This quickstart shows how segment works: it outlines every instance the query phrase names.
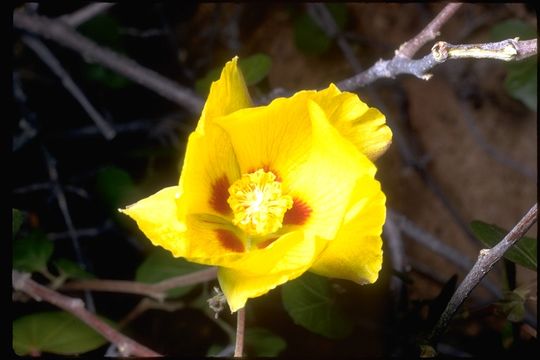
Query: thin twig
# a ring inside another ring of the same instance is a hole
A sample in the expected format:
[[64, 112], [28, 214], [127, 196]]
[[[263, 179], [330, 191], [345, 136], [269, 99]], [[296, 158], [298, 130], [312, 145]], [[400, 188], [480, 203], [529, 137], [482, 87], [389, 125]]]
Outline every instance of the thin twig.
[[348, 43], [343, 33], [339, 28], [332, 15], [324, 4], [320, 3], [307, 3], [306, 6], [309, 15], [326, 34], [329, 38], [335, 38], [344, 56], [355, 73], [362, 71], [362, 68], [351, 47]]
[[471, 58], [484, 59], [492, 59], [504, 61], [514, 61], [521, 60], [534, 55], [537, 53], [537, 39], [519, 41], [518, 37], [497, 42], [477, 44], [467, 44], [453, 45], [443, 41], [438, 42], [431, 48], [431, 53], [436, 61], [440, 63], [450, 59], [467, 59]]
[[419, 49], [428, 42], [440, 35], [439, 30], [456, 12], [463, 4], [457, 3], [450, 3], [443, 8], [440, 12], [420, 33], [410, 40], [402, 44], [396, 52], [396, 56], [404, 57], [410, 59], [414, 56]]
[[474, 288], [479, 284], [482, 279], [491, 269], [497, 261], [501, 259], [504, 255], [530, 228], [537, 221], [537, 204], [535, 204], [504, 238], [503, 240], [491, 249], [484, 249], [480, 251], [477, 261], [453, 295], [430, 335], [429, 340], [435, 344], [448, 326], [450, 321], [457, 310], [469, 295]]
[[185, 308], [185, 303], [181, 301], [171, 302], [166, 302], [158, 301], [151, 299], [147, 298], [143, 298], [118, 324], [119, 328], [122, 328], [137, 318], [145, 312], [152, 309], [162, 310], [170, 312], [176, 311], [180, 309]]
[[[405, 263], [405, 252], [400, 230], [388, 211], [386, 222], [383, 229], [386, 242], [388, 245], [390, 257], [390, 261], [393, 269], [400, 272], [404, 272], [406, 270]], [[393, 277], [390, 283], [390, 287], [396, 299], [399, 297], [401, 285], [404, 283], [397, 277]]]
[[30, 36], [22, 36], [22, 41], [37, 54], [40, 58], [60, 79], [63, 85], [79, 103], [94, 122], [103, 135], [107, 140], [111, 140], [116, 134], [113, 128], [101, 115], [94, 107], [87, 98], [82, 91], [73, 80], [57, 59], [47, 47], [39, 40]]
[[528, 178], [536, 182], [537, 177], [534, 171], [525, 165], [520, 163], [501, 151], [491, 144], [490, 144], [482, 133], [475, 120], [469, 105], [461, 99], [460, 103], [462, 118], [464, 119], [465, 123], [474, 139], [476, 144], [487, 154], [495, 160]]
[[164, 293], [168, 290], [183, 286], [194, 285], [215, 279], [217, 275], [217, 269], [213, 267], [207, 269], [175, 277], [153, 284], [144, 283], [132, 281], [96, 279], [82, 280], [73, 281], [65, 284], [60, 288], [63, 290], [88, 290], [110, 292], [128, 293], [148, 296], [158, 300], [163, 300], [166, 294]]
[[237, 311], [237, 325], [235, 345], [234, 357], [243, 357], [244, 346], [245, 326], [245, 306]]
[[[60, 185], [56, 165], [56, 161], [44, 147], [43, 152], [45, 158], [52, 190], [56, 198], [70, 236], [75, 253], [76, 259], [78, 263], [83, 269], [87, 270], [87, 265], [82, 253], [77, 233], [75, 229], [67, 203], [66, 197]], [[85, 297], [87, 305], [93, 311], [95, 311], [94, 302], [91, 294], [89, 291], [85, 291]]]
[[[447, 260], [451, 262], [464, 271], [468, 271], [473, 266], [473, 262], [454, 248], [448, 245], [426, 231], [419, 227], [403, 215], [393, 210], [388, 209], [388, 218], [394, 221], [399, 228], [403, 232], [418, 243]], [[487, 279], [483, 279], [482, 285], [496, 297], [500, 297], [501, 295], [499, 288]]]
[[537, 50], [537, 39], [522, 41], [517, 41], [514, 38], [495, 43], [452, 45], [442, 41], [435, 44], [432, 49], [431, 53], [418, 60], [404, 58], [397, 56], [390, 60], [379, 60], [371, 67], [365, 71], [337, 83], [338, 88], [345, 91], [355, 89], [369, 84], [380, 78], [393, 78], [400, 74], [410, 74], [424, 80], [429, 80], [433, 75], [426, 72], [449, 59], [463, 59], [467, 58], [488, 59], [494, 59], [506, 61], [517, 61], [536, 54]]
[[152, 70], [145, 68], [134, 61], [109, 49], [100, 46], [75, 31], [70, 27], [59, 21], [36, 15], [29, 15], [17, 9], [13, 16], [13, 24], [17, 28], [31, 32], [57, 42], [80, 53], [85, 60], [99, 63], [135, 82], [184, 107], [192, 113], [198, 115], [203, 107], [203, 100], [191, 90], [183, 87]]
[[[95, 237], [113, 228], [112, 221], [107, 221], [100, 227], [90, 228], [76, 229], [76, 233], [78, 237]], [[56, 232], [47, 234], [47, 238], [51, 240], [58, 240], [72, 236], [69, 231], [67, 232]]]
[[77, 27], [83, 23], [93, 18], [103, 12], [106, 11], [116, 3], [95, 3], [84, 7], [70, 14], [67, 14], [60, 17], [57, 19], [72, 27]]
[[14, 152], [18, 150], [36, 136], [38, 133], [34, 126], [36, 122], [36, 114], [27, 108], [27, 97], [23, 89], [18, 71], [13, 71], [13, 94], [21, 113], [22, 117], [19, 121], [19, 128], [22, 129], [22, 134], [14, 136], [13, 140], [12, 149]]
[[37, 283], [30, 278], [30, 274], [12, 270], [12, 285], [15, 290], [22, 291], [38, 301], [44, 300], [72, 314], [81, 320], [119, 348], [123, 356], [127, 356], [131, 355], [138, 356], [153, 357], [161, 355], [150, 349], [138, 343], [122, 334], [97, 317], [97, 316], [85, 309], [84, 302], [80, 299], [68, 297]]

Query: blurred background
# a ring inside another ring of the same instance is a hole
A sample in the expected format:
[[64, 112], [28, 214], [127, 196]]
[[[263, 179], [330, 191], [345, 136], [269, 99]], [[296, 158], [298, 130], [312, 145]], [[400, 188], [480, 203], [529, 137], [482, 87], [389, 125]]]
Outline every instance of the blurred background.
[[[511, 64], [493, 60], [451, 60], [434, 68], [429, 82], [405, 74], [393, 79], [381, 79], [356, 91], [362, 100], [382, 111], [394, 133], [393, 146], [377, 161], [378, 177], [387, 196], [389, 212], [385, 233], [384, 263], [379, 282], [362, 287], [346, 281], [330, 280], [330, 289], [346, 318], [348, 332], [321, 335], [294, 323], [282, 304], [280, 287], [248, 303], [246, 327], [257, 329], [247, 355], [318, 356], [382, 356], [415, 354], [418, 339], [433, 326], [433, 317], [448, 300], [448, 291], [461, 282], [483, 246], [470, 225], [475, 219], [509, 230], [537, 200], [537, 61], [536, 57]], [[128, 218], [115, 211], [178, 181], [187, 137], [198, 121], [198, 115], [65, 47], [17, 28], [13, 31], [12, 207], [22, 211], [22, 224], [14, 242], [33, 236], [53, 243], [48, 268], [55, 275], [67, 259], [99, 279], [159, 281], [148, 261], [149, 257], [168, 264], [167, 254], [157, 251]], [[379, 59], [391, 59], [396, 49], [423, 29], [441, 10], [445, 4], [380, 4], [372, 3], [292, 4], [204, 3], [167, 2], [142, 4], [115, 3], [76, 27], [76, 31], [99, 44], [125, 56], [187, 88], [203, 99], [225, 63], [238, 54], [253, 98], [260, 103], [268, 102], [268, 95], [327, 87], [372, 66]], [[536, 270], [501, 262], [473, 293], [443, 339], [440, 352], [452, 355], [522, 355], [536, 350]], [[170, 300], [173, 305], [145, 311], [128, 323], [124, 333], [163, 354], [198, 356], [221, 353], [228, 347], [235, 319], [226, 309], [216, 321], [207, 310], [206, 299], [212, 296], [216, 281], [187, 289]], [[537, 37], [537, 10], [524, 4], [465, 4], [442, 28], [439, 39], [453, 44], [489, 42], [518, 37], [523, 40]], [[118, 323], [140, 302], [141, 296], [113, 293], [91, 293], [96, 312]], [[495, 305], [505, 291], [522, 286], [529, 286], [531, 295], [524, 301], [526, 321], [508, 321], [511, 311]], [[74, 12], [90, 3], [64, 3], [19, 4], [13, 11], [24, 9], [31, 14], [57, 18]], [[42, 45], [47, 48], [106, 125], [100, 127], [54, 69], [44, 61]], [[44, 303], [16, 301], [12, 319], [55, 308]], [[433, 40], [417, 52], [416, 59], [427, 55]], [[108, 345], [103, 345], [89, 354], [104, 355]], [[260, 350], [266, 338], [271, 353]], [[47, 279], [38, 273], [34, 278], [45, 283]], [[536, 224], [528, 233], [536, 238]], [[150, 265], [150, 275], [140, 268]]]

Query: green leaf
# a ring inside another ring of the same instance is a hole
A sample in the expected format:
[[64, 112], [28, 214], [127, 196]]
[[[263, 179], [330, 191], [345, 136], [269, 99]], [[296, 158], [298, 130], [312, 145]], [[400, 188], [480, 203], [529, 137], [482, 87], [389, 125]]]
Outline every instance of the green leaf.
[[[294, 38], [296, 47], [300, 50], [311, 55], [320, 55], [328, 51], [331, 45], [332, 41], [325, 33], [307, 13], [304, 13], [295, 19], [294, 24]], [[333, 4], [323, 4], [326, 6], [340, 30], [344, 29], [347, 19], [347, 12], [345, 4], [331, 3]]]
[[24, 219], [24, 215], [23, 214], [20, 210], [16, 209], [12, 209], [12, 237], [16, 237], [15, 236], [19, 230], [22, 224]]
[[244, 77], [245, 82], [249, 86], [255, 85], [264, 79], [268, 74], [270, 70], [272, 64], [272, 60], [269, 56], [262, 53], [258, 53], [248, 57], [240, 59], [238, 63]]
[[518, 293], [514, 291], [509, 291], [504, 294], [503, 299], [495, 303], [499, 311], [501, 311], [508, 320], [514, 322], [519, 322], [523, 321], [525, 314], [525, 298]]
[[306, 273], [299, 278], [282, 285], [282, 299], [285, 308], [295, 323], [313, 332], [333, 339], [347, 337], [352, 331], [353, 327], [353, 323], [343, 312], [336, 302], [336, 298], [327, 279], [312, 273]]
[[95, 349], [103, 345], [107, 342], [102, 336], [71, 314], [64, 312], [43, 312], [30, 315], [24, 316], [15, 320], [12, 324], [13, 336], [13, 348], [16, 354], [20, 356], [39, 354], [43, 352], [65, 355], [72, 355], [84, 353]]
[[[248, 57], [239, 59], [238, 65], [243, 75], [247, 86], [252, 86], [257, 84], [267, 76], [270, 70], [272, 63], [271, 59], [268, 55], [261, 53], [257, 53]], [[207, 72], [204, 77], [196, 81], [195, 86], [196, 92], [205, 97], [208, 95], [211, 84], [219, 79], [222, 68], [220, 67], [216, 67]]]
[[206, 357], [217, 357], [217, 355], [224, 349], [224, 345], [212, 344], [209, 348], [206, 353]]
[[101, 169], [97, 174], [96, 183], [97, 190], [100, 194], [105, 202], [111, 209], [116, 211], [117, 207], [123, 207], [127, 204], [131, 203], [134, 199], [136, 190], [134, 183], [128, 172], [113, 166], [109, 166]]
[[[522, 237], [518, 242], [507, 251], [504, 256], [509, 260], [517, 264], [524, 266], [533, 270], [537, 270], [537, 240], [529, 237]], [[495, 225], [488, 224], [481, 221], [472, 221], [471, 226], [472, 230], [476, 237], [485, 245], [491, 248], [498, 244], [505, 236], [509, 232]]]
[[99, 82], [108, 87], [114, 89], [121, 89], [125, 87], [131, 83], [131, 81], [125, 77], [121, 75], [98, 64], [90, 64], [86, 63], [84, 70], [84, 75], [90, 80]]
[[[506, 90], [510, 96], [520, 101], [533, 111], [537, 111], [537, 58], [533, 57], [517, 62], [510, 62], [506, 64], [508, 71], [504, 85]], [[491, 29], [491, 41], [501, 41], [507, 39], [518, 37], [522, 40], [537, 38], [536, 29], [530, 25], [520, 20], [514, 19], [501, 22]]]
[[24, 238], [14, 241], [13, 246], [13, 266], [18, 270], [31, 272], [44, 270], [50, 257], [53, 253], [54, 247], [53, 243], [49, 240], [43, 232], [36, 230], [34, 230]]
[[249, 356], [262, 357], [276, 357], [285, 349], [287, 345], [284, 339], [268, 330], [263, 328], [254, 327], [246, 329], [245, 339], [246, 349]]
[[120, 24], [112, 17], [106, 14], [100, 14], [83, 23], [78, 27], [78, 31], [101, 45], [106, 46], [114, 50], [117, 50], [121, 48], [121, 39]]
[[494, 26], [492, 28], [490, 32], [490, 39], [495, 42], [496, 41], [501, 41], [507, 39], [518, 37], [522, 40], [532, 39], [537, 37], [537, 34], [535, 28], [528, 24], [520, 20], [516, 19], [510, 19], [501, 22]]
[[86, 271], [78, 264], [70, 260], [63, 258], [54, 261], [53, 263], [56, 267], [60, 273], [68, 278], [75, 279], [85, 279], [94, 278], [94, 275]]
[[[122, 44], [120, 24], [112, 17], [106, 14], [100, 14], [82, 24], [79, 28], [80, 32], [102, 46], [105, 46], [119, 53], [124, 54], [124, 50]], [[132, 82], [121, 75], [98, 64], [85, 63], [83, 72], [86, 77], [93, 81], [97, 81], [111, 88], [116, 89], [124, 88]]]
[[[191, 263], [182, 258], [174, 258], [171, 253], [161, 248], [155, 248], [152, 252], [138, 268], [136, 272], [135, 280], [140, 282], [149, 283], [155, 283], [174, 277], [205, 269], [208, 267], [199, 264]], [[179, 297], [189, 292], [195, 285], [190, 285], [168, 290], [168, 297]]]
[[525, 60], [508, 65], [508, 72], [504, 84], [506, 90], [511, 97], [522, 102], [531, 110], [536, 112], [538, 99], [537, 96], [537, 58], [530, 58]]
[[304, 13], [294, 20], [294, 39], [296, 47], [303, 52], [310, 55], [320, 55], [328, 51], [331, 45], [331, 39], [318, 26], [307, 13]]

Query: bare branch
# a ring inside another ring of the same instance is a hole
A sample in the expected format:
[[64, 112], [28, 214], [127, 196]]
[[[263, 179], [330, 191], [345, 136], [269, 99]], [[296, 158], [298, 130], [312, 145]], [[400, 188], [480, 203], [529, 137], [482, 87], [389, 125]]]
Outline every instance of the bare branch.
[[[383, 228], [385, 239], [388, 245], [391, 263], [394, 270], [402, 272], [406, 270], [405, 261], [405, 251], [403, 245], [403, 240], [401, 236], [401, 232], [394, 220], [390, 215], [390, 212], [388, 208], [387, 218]], [[397, 300], [399, 298], [400, 290], [403, 283], [398, 277], [393, 277], [389, 285]]]
[[197, 284], [215, 279], [217, 275], [217, 268], [212, 267], [207, 269], [176, 277], [161, 281], [161, 282], [154, 284], [155, 288], [159, 291], [163, 292], [177, 287]]
[[348, 43], [344, 35], [340, 30], [333, 17], [324, 4], [320, 3], [307, 3], [306, 5], [308, 14], [326, 34], [329, 38], [335, 38], [345, 58], [346, 58], [354, 72], [360, 72], [362, 68], [352, 49]]
[[498, 42], [478, 44], [471, 44], [453, 45], [443, 41], [438, 42], [432, 47], [431, 52], [436, 61], [441, 63], [449, 59], [478, 58], [479, 59], [493, 59], [505, 61], [511, 61], [520, 60], [531, 56], [537, 54], [537, 39], [519, 41], [519, 38], [505, 40]]
[[465, 123], [475, 141], [474, 142], [486, 153], [498, 162], [508, 167], [526, 177], [536, 182], [537, 177], [535, 171], [527, 166], [513, 159], [508, 155], [500, 150], [490, 143], [488, 141], [480, 129], [468, 104], [461, 97], [460, 100], [461, 113]]
[[[56, 198], [70, 236], [78, 264], [86, 270], [86, 263], [83, 256], [78, 237], [67, 203], [65, 194], [61, 186], [60, 186], [58, 174], [56, 166], [56, 161], [50, 154], [44, 147], [43, 151], [48, 171], [52, 191]], [[85, 291], [85, 298], [88, 305], [91, 310], [94, 310], [95, 308], [92, 296], [89, 291]]]
[[421, 47], [438, 36], [439, 34], [439, 30], [455, 13], [463, 4], [457, 3], [451, 3], [447, 5], [443, 9], [421, 32], [412, 39], [402, 44], [394, 55], [410, 59], [411, 59]]
[[243, 357], [244, 346], [245, 326], [245, 306], [237, 311], [237, 324], [236, 337], [235, 344], [234, 357]]
[[72, 79], [71, 77], [52, 53], [42, 42], [29, 36], [23, 36], [22, 41], [36, 53], [47, 66], [60, 78], [63, 85], [80, 104], [96, 125], [106, 139], [110, 140], [115, 137], [116, 133], [112, 127], [93, 106], [81, 90]]
[[[388, 220], [392, 220], [398, 228], [416, 242], [420, 244], [443, 258], [451, 262], [464, 271], [468, 271], [473, 265], [472, 261], [452, 247], [446, 244], [428, 232], [422, 229], [404, 216], [394, 210], [388, 209]], [[500, 297], [501, 295], [499, 288], [486, 278], [481, 284], [496, 297]]]
[[12, 285], [15, 290], [22, 291], [38, 301], [44, 300], [74, 315], [99, 333], [105, 338], [116, 345], [121, 351], [123, 356], [127, 356], [132, 355], [146, 357], [151, 356], [153, 357], [161, 355], [125, 336], [98, 318], [97, 316], [85, 309], [84, 302], [80, 299], [68, 297], [41, 285], [32, 280], [29, 274], [12, 270]]
[[116, 3], [95, 3], [84, 7], [70, 14], [64, 15], [57, 19], [72, 27], [76, 27], [89, 20], [112, 7]]
[[477, 58], [494, 59], [506, 61], [514, 61], [523, 59], [536, 54], [537, 50], [537, 40], [516, 41], [515, 39], [510, 39], [494, 43], [452, 45], [445, 42], [437, 42], [432, 49], [431, 53], [418, 60], [408, 59], [403, 57], [397, 56], [390, 60], [379, 60], [371, 67], [365, 71], [337, 83], [338, 88], [344, 91], [350, 91], [369, 84], [380, 78], [393, 78], [400, 74], [410, 74], [415, 76], [424, 80], [429, 80], [433, 75], [426, 72], [449, 59]]
[[175, 277], [153, 284], [144, 283], [131, 281], [98, 279], [73, 281], [65, 284], [61, 287], [61, 290], [86, 290], [127, 293], [143, 295], [151, 297], [157, 300], [163, 300], [165, 296], [165, 291], [178, 287], [192, 285], [212, 280], [216, 278], [217, 273], [217, 269], [213, 267], [211, 268]]
[[203, 106], [203, 101], [192, 90], [185, 88], [157, 73], [140, 65], [134, 61], [109, 49], [100, 46], [78, 33], [68, 26], [59, 21], [36, 15], [28, 15], [18, 9], [14, 12], [13, 19], [14, 26], [20, 29], [25, 30], [55, 41], [80, 53], [86, 61], [94, 61], [101, 64], [135, 82], [184, 107], [194, 114], [199, 115]]
[[535, 204], [504, 238], [503, 240], [491, 249], [484, 249], [480, 251], [477, 261], [453, 295], [429, 337], [430, 342], [437, 342], [442, 334], [446, 329], [451, 319], [461, 305], [486, 274], [490, 271], [497, 261], [501, 259], [504, 255], [529, 229], [537, 221], [537, 204]]

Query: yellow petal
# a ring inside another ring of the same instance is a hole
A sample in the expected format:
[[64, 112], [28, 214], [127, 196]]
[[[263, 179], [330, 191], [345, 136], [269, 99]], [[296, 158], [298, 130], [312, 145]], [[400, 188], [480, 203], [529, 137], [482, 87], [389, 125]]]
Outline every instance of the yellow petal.
[[313, 98], [323, 109], [331, 123], [337, 128], [340, 133], [350, 141], [364, 154], [373, 161], [383, 154], [391, 144], [392, 137], [392, 133], [389, 127], [385, 123], [385, 116], [376, 108], [369, 107], [363, 102], [359, 98], [356, 94], [348, 92], [342, 92], [332, 83], [328, 88], [313, 94]]
[[231, 210], [227, 202], [229, 196], [228, 187], [241, 176], [239, 171], [235, 153], [227, 133], [216, 125], [207, 124], [205, 133], [193, 132], [190, 136], [188, 142], [179, 184], [181, 188], [185, 190], [183, 196], [177, 200], [178, 206], [178, 216], [181, 218], [187, 214], [193, 214], [202, 213], [225, 217], [231, 217]]
[[299, 198], [309, 206], [311, 210], [307, 221], [303, 226], [304, 230], [328, 239], [333, 239], [340, 226], [352, 192], [358, 179], [363, 177], [372, 178], [377, 170], [372, 162], [359, 152], [351, 143], [341, 136], [335, 128], [329, 123], [325, 113], [317, 103], [309, 100], [308, 105], [312, 127], [312, 144], [307, 161], [292, 169], [284, 179], [284, 184], [288, 186], [293, 197]]
[[310, 270], [324, 276], [351, 280], [362, 284], [375, 282], [382, 265], [382, 243], [381, 234], [386, 215], [385, 202], [385, 196], [376, 180], [367, 177], [359, 180], [353, 193], [344, 224], [338, 232], [335, 239], [331, 241]]
[[223, 127], [229, 135], [235, 151], [240, 169], [242, 173], [248, 173], [261, 168], [272, 171], [279, 177], [285, 175], [291, 167], [299, 162], [304, 161], [310, 146], [310, 140], [311, 126], [304, 92], [300, 92], [289, 98], [280, 98], [275, 100], [268, 106], [243, 109], [221, 118], [215, 120], [216, 124]]
[[265, 294], [276, 287], [303, 274], [308, 268], [302, 268], [294, 271], [272, 275], [248, 276], [245, 272], [221, 267], [218, 271], [218, 279], [222, 290], [226, 298], [232, 313], [245, 306], [246, 301], [250, 298], [258, 297]]
[[216, 124], [223, 127], [229, 135], [242, 173], [248, 173], [261, 168], [275, 173], [283, 182], [285, 193], [289, 193], [295, 200], [290, 214], [301, 214], [297, 216], [289, 216], [285, 213], [284, 224], [289, 225], [305, 225], [308, 231], [327, 239], [333, 238], [338, 228], [348, 202], [348, 197], [358, 177], [367, 174], [373, 176], [376, 170], [373, 164], [364, 156], [329, 123], [325, 114], [316, 103], [310, 100], [314, 92], [302, 91], [289, 98], [276, 99], [269, 106], [239, 110], [230, 115], [216, 120]]
[[244, 306], [247, 299], [262, 295], [279, 285], [297, 277], [310, 268], [327, 245], [327, 241], [308, 236], [302, 231], [294, 231], [284, 235], [263, 249], [254, 249], [237, 257], [222, 257], [218, 274], [220, 285], [226, 297], [232, 312]]
[[237, 64], [238, 57], [234, 57], [232, 60], [226, 63], [221, 73], [220, 79], [212, 83], [209, 94], [196, 130], [203, 133], [206, 122], [212, 122], [214, 118], [226, 115], [240, 109], [252, 106], [252, 102], [242, 74]]
[[177, 186], [165, 188], [154, 194], [141, 200], [134, 204], [119, 210], [129, 216], [136, 221], [138, 226], [154, 245], [162, 247], [170, 251], [176, 256], [185, 256], [187, 245], [184, 240], [184, 234], [186, 230], [186, 225], [177, 219], [176, 198], [182, 196], [181, 189]]
[[253, 248], [238, 259], [221, 264], [223, 266], [238, 270], [253, 276], [259, 275], [274, 274], [285, 272], [308, 266], [313, 263], [324, 249], [328, 242], [305, 233], [300, 230], [286, 233], [264, 248]]

